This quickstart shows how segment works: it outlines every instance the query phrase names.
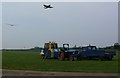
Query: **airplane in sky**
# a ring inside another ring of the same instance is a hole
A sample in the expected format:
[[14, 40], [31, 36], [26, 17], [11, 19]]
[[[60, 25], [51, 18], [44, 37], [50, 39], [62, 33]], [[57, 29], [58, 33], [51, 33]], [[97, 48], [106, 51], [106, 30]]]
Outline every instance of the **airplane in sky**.
[[13, 26], [14, 26], [14, 24], [8, 24], [6, 25]]
[[44, 3], [43, 7], [44, 5], [44, 9], [53, 8], [51, 5], [45, 5]]

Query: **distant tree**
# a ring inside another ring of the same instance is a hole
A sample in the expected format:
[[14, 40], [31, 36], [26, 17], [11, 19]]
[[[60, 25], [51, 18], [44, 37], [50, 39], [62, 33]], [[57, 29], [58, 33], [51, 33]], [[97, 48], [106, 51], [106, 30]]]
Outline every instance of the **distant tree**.
[[115, 43], [114, 46], [119, 46], [119, 43]]
[[33, 47], [35, 48], [31, 48], [31, 50], [38, 52], [42, 50], [44, 48], [40, 47]]
[[76, 44], [75, 46], [71, 47], [71, 49], [76, 49], [77, 48]]
[[115, 49], [120, 49], [120, 44], [119, 43], [115, 43], [114, 46]]

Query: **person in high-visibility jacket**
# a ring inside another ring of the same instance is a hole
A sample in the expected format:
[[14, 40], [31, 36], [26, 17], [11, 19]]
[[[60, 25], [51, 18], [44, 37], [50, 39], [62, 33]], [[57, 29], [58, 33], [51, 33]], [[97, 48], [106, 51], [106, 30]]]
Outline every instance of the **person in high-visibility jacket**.
[[44, 54], [43, 50], [41, 50], [40, 55], [40, 56], [43, 60], [45, 58], [45, 54]]

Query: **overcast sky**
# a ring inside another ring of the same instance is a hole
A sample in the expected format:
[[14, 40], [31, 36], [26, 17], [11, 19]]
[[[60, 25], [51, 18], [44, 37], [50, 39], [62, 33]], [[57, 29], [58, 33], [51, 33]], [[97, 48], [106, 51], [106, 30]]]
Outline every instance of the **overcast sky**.
[[[61, 47], [63, 43], [68, 43], [72, 46], [76, 45], [79, 46], [86, 45], [90, 44], [98, 46], [105, 46], [112, 45], [117, 42], [118, 42], [118, 9], [117, 2], [58, 2], [49, 3], [35, 2], [23, 2], [19, 3], [15, 2], [5, 2], [7, 3], [2, 3], [2, 22], [3, 48], [29, 48], [37, 46], [43, 47], [44, 43], [49, 41], [53, 41], [57, 42]], [[43, 4], [50, 4], [55, 8], [49, 9], [45, 9], [43, 8]], [[15, 24], [15, 26], [10, 26], [6, 24]]]
[[0, 3], [0, 49], [2, 49], [2, 3]]

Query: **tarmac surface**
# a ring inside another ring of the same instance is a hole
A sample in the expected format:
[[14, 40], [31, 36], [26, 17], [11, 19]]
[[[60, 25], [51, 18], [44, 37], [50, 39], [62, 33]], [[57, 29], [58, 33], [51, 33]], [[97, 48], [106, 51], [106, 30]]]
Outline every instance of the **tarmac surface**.
[[74, 72], [51, 72], [39, 71], [35, 71], [21, 70], [11, 70], [3, 69], [2, 72], [2, 76], [118, 76], [118, 73], [88, 73]]
[[0, 77], [2, 77], [2, 69], [0, 69]]

